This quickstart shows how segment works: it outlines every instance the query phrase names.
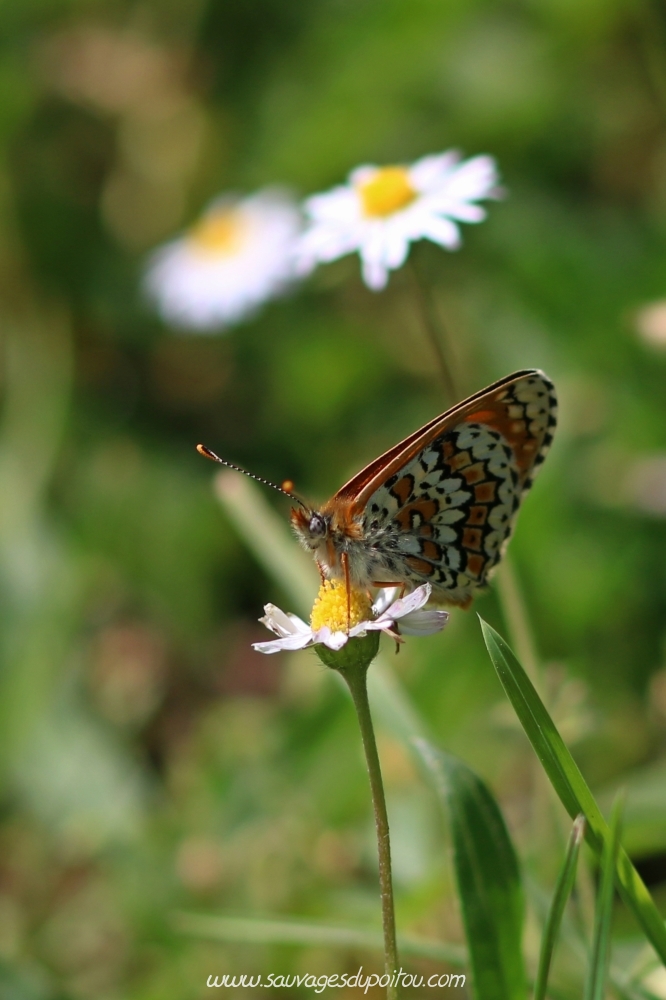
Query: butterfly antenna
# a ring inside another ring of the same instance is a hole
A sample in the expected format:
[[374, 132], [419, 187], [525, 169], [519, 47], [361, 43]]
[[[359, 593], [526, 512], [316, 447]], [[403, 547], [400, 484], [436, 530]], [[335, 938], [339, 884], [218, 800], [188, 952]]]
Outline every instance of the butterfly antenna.
[[288, 497], [299, 504], [304, 510], [308, 510], [307, 506], [299, 497], [266, 479], [249, 472], [243, 468], [221, 458], [210, 449], [202, 444], [198, 444], [195, 449], [203, 456], [210, 460], [218, 463], [242, 474], [262, 484], [270, 487]]

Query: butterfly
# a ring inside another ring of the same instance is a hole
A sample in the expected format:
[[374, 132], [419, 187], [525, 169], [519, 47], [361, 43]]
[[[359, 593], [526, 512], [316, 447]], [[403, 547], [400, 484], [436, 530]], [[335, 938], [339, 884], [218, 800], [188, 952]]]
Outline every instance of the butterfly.
[[[359, 589], [399, 585], [408, 590], [429, 582], [434, 602], [468, 607], [475, 595], [485, 587], [508, 542], [520, 504], [530, 488], [552, 442], [556, 424], [557, 402], [553, 383], [542, 371], [531, 369], [513, 373], [447, 410], [367, 465], [321, 507], [311, 507], [285, 489], [280, 489], [298, 503], [291, 511], [291, 523], [299, 540], [314, 556], [323, 578], [346, 580], [347, 586]], [[207, 457], [222, 461], [201, 444], [197, 449]]]

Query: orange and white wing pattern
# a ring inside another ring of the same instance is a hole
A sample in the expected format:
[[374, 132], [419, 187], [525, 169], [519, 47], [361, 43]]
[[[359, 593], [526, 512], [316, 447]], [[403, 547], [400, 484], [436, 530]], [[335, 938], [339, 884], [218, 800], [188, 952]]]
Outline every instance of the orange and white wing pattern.
[[428, 581], [433, 586], [433, 599], [466, 607], [487, 581], [490, 572], [499, 561], [512, 530], [517, 511], [550, 447], [556, 422], [557, 402], [553, 383], [537, 369], [511, 375], [445, 413], [384, 456], [385, 462], [376, 461], [342, 489], [339, 494], [352, 500], [357, 511], [362, 508], [364, 540], [385, 568], [389, 579], [401, 580], [413, 587]]

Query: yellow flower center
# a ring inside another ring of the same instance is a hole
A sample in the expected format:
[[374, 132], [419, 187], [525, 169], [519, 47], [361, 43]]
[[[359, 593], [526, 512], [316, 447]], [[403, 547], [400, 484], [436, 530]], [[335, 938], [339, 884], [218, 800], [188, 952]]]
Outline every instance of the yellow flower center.
[[361, 200], [364, 214], [370, 217], [382, 217], [390, 215], [409, 204], [417, 197], [417, 193], [411, 185], [407, 168], [399, 166], [389, 166], [379, 169], [370, 179], [359, 184], [357, 189]]
[[231, 256], [236, 252], [243, 241], [245, 227], [239, 212], [231, 209], [220, 209], [209, 212], [188, 231], [187, 238], [192, 248], [197, 252], [206, 256]]
[[[321, 586], [311, 612], [311, 626], [314, 632], [326, 625], [333, 632], [346, 632], [348, 627], [347, 598], [347, 590], [344, 582], [335, 580], [331, 581], [326, 580]], [[366, 593], [351, 588], [350, 595], [350, 605], [349, 626], [352, 627], [362, 622], [372, 618], [371, 603]]]

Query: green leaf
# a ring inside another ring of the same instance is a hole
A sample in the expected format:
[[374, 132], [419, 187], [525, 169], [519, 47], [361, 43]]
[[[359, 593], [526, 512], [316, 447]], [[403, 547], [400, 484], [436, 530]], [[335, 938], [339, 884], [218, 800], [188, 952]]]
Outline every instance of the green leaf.
[[525, 1000], [527, 993], [521, 946], [523, 915], [523, 900], [517, 859], [497, 804], [484, 783], [460, 760], [441, 751], [425, 740], [417, 739], [414, 743], [445, 806], [449, 819], [454, 850], [454, 863], [468, 945], [475, 1000]]
[[[480, 619], [483, 635], [492, 661], [507, 695], [558, 796], [572, 819], [582, 812], [587, 820], [586, 839], [599, 858], [610, 835], [608, 826], [589, 788], [532, 684], [507, 644], [492, 627]], [[627, 906], [631, 909], [662, 961], [666, 966], [666, 927], [649, 892], [624, 850], [619, 850], [616, 866], [616, 878], [620, 892]]]
[[576, 819], [569, 840], [564, 862], [560, 872], [544, 929], [534, 994], [534, 1000], [544, 1000], [546, 992], [552, 957], [566, 903], [571, 893], [574, 884], [580, 845], [585, 832], [585, 820], [581, 813]]
[[609, 837], [605, 840], [602, 852], [601, 881], [595, 911], [595, 925], [593, 945], [588, 979], [586, 985], [585, 1000], [603, 1000], [605, 984], [609, 962], [611, 921], [612, 915], [614, 876], [619, 847], [623, 799], [619, 796], [614, 803]]

